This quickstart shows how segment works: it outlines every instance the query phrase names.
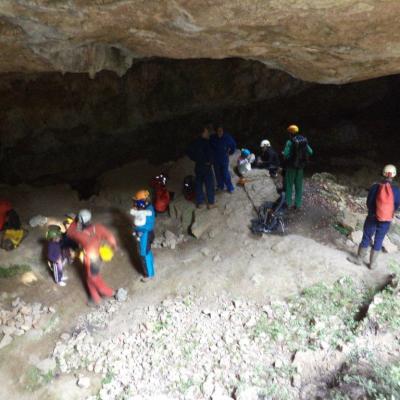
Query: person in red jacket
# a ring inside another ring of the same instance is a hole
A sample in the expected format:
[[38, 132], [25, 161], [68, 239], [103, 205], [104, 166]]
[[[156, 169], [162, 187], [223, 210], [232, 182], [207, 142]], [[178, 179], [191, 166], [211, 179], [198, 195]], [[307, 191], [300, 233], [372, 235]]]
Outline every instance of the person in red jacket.
[[166, 187], [167, 178], [166, 175], [161, 173], [152, 179], [151, 184], [152, 189], [153, 187], [154, 193], [154, 198], [153, 205], [157, 213], [163, 213], [168, 210], [171, 198], [170, 199], [170, 194]]
[[107, 285], [100, 274], [100, 268], [101, 262], [100, 249], [103, 244], [107, 243], [115, 250], [117, 246], [116, 240], [112, 233], [100, 224], [91, 224], [91, 220], [92, 216], [89, 210], [84, 209], [80, 211], [75, 221], [69, 226], [67, 233], [67, 237], [79, 244], [83, 252], [83, 263], [85, 268], [86, 280], [87, 285], [91, 298], [95, 304], [100, 304], [101, 296], [110, 297], [114, 296], [114, 290]]

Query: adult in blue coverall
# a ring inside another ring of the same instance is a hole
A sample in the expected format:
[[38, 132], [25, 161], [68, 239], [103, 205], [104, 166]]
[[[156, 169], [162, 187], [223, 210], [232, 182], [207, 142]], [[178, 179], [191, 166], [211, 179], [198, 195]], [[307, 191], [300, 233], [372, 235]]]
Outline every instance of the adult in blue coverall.
[[205, 200], [204, 191], [204, 185], [206, 189], [208, 208], [215, 208], [215, 190], [214, 175], [212, 169], [212, 162], [213, 160], [209, 137], [210, 137], [208, 128], [204, 127], [199, 138], [192, 142], [187, 150], [187, 154], [190, 159], [195, 162], [195, 185], [196, 203], [198, 208], [203, 208]]
[[137, 192], [133, 199], [134, 201], [134, 208], [132, 208], [130, 212], [134, 219], [134, 234], [138, 240], [139, 254], [142, 260], [144, 267], [145, 277], [141, 280], [146, 281], [154, 277], [154, 258], [151, 249], [151, 245], [154, 238], [155, 214], [154, 206], [150, 202], [150, 193], [146, 190], [142, 190]]
[[229, 170], [229, 156], [235, 152], [236, 148], [236, 143], [232, 136], [224, 131], [223, 127], [219, 125], [215, 134], [211, 135], [210, 139], [210, 143], [213, 151], [213, 155], [214, 169], [217, 182], [218, 189], [222, 190], [226, 187], [227, 191], [231, 193], [234, 191]]
[[352, 256], [348, 258], [348, 260], [358, 265], [362, 265], [364, 258], [367, 254], [368, 249], [373, 241], [373, 247], [371, 251], [370, 258], [369, 268], [372, 269], [376, 266], [378, 256], [383, 246], [384, 239], [390, 228], [394, 215], [388, 217], [387, 220], [378, 220], [376, 215], [377, 205], [377, 197], [380, 186], [382, 184], [389, 183], [392, 189], [394, 202], [393, 207], [393, 211], [399, 210], [400, 204], [400, 189], [392, 183], [393, 179], [397, 173], [396, 168], [392, 165], [386, 165], [383, 171], [384, 180], [380, 183], [376, 183], [370, 188], [367, 199], [368, 214], [364, 223], [362, 240], [359, 246], [357, 256]]

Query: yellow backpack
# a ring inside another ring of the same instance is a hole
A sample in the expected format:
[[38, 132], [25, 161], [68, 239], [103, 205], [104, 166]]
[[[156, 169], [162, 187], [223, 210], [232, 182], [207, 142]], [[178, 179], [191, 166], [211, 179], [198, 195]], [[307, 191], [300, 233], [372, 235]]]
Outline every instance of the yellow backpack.
[[22, 241], [25, 236], [26, 232], [22, 229], [18, 230], [10, 229], [8, 229], [4, 231], [2, 240], [1, 245], [2, 248], [6, 250], [12, 250], [18, 247]]

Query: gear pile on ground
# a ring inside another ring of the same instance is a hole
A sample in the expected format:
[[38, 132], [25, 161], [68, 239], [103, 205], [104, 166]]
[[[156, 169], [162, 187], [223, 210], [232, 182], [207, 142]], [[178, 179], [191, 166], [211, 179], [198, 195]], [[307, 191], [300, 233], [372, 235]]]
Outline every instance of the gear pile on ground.
[[[109, 335], [97, 334], [87, 322], [95, 320], [108, 321], [115, 306], [113, 302], [93, 312], [87, 321], [79, 326], [70, 337], [57, 343], [53, 355], [62, 373], [79, 373], [80, 380], [90, 373], [103, 374], [103, 384], [98, 394], [90, 399], [111, 400], [121, 398], [132, 400], [148, 399], [163, 395], [175, 399], [239, 399], [278, 398], [295, 399], [310, 393], [312, 384], [322, 376], [336, 373], [344, 359], [348, 358], [365, 332], [364, 324], [360, 330], [358, 316], [371, 295], [365, 287], [356, 286], [349, 278], [343, 278], [330, 287], [320, 283], [306, 290], [301, 294], [286, 301], [271, 301], [265, 304], [257, 304], [251, 301], [237, 299], [233, 300], [224, 295], [212, 300], [187, 295], [165, 300], [158, 306], [152, 306], [129, 312], [133, 321], [129, 330], [110, 330]], [[327, 381], [324, 390], [329, 390]]]
[[0, 331], [3, 335], [0, 344], [0, 349], [10, 344], [15, 337], [24, 335], [25, 333], [33, 328], [38, 328], [44, 314], [52, 314], [56, 312], [54, 308], [45, 306], [39, 303], [30, 304], [26, 303], [18, 297], [12, 301], [11, 308], [1, 303], [0, 304]]

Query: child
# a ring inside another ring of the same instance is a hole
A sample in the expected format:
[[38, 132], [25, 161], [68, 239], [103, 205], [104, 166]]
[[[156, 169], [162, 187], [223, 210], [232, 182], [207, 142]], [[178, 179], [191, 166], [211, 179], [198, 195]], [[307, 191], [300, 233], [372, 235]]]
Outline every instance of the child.
[[62, 241], [61, 243], [62, 235], [61, 228], [57, 225], [50, 225], [47, 232], [47, 239], [48, 243], [47, 252], [48, 265], [53, 274], [54, 279], [57, 285], [62, 286], [66, 286], [65, 280], [67, 280], [67, 278], [63, 276], [63, 268], [67, 262], [67, 258], [63, 256], [62, 245]]

